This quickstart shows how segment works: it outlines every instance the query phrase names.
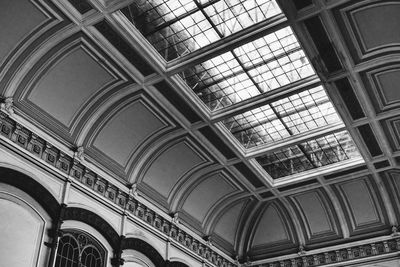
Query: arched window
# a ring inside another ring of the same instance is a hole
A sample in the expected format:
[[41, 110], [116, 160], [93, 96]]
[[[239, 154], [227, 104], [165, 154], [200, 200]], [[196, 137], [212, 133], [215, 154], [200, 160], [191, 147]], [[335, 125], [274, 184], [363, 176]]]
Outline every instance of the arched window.
[[66, 235], [61, 238], [59, 242], [59, 246], [58, 248], [56, 262], [55, 266], [66, 267], [78, 267], [79, 255], [79, 250], [78, 245], [74, 238], [70, 235]]
[[60, 239], [58, 248], [55, 267], [101, 267], [105, 266], [106, 251], [104, 247], [96, 240], [92, 237], [80, 231], [74, 230], [63, 230], [63, 235]]

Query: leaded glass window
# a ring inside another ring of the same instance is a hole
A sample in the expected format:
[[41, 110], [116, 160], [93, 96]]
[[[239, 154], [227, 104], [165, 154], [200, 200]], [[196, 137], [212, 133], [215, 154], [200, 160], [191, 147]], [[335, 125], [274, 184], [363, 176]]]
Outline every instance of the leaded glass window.
[[89, 235], [80, 231], [72, 230], [63, 230], [63, 235], [60, 239], [57, 252], [56, 259], [55, 267], [101, 267], [105, 266], [106, 252], [105, 248], [96, 240]]

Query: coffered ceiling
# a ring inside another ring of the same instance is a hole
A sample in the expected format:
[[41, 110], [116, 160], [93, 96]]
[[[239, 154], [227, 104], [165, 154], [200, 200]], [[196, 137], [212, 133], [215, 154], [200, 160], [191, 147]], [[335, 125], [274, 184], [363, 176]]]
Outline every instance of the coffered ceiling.
[[178, 216], [179, 222], [200, 236], [210, 238], [213, 245], [231, 257], [258, 262], [276, 256], [298, 252], [300, 247], [311, 250], [389, 234], [400, 218], [400, 88], [400, 1], [307, 0], [297, 1], [253, 0], [158, 0], [144, 1], [122, 0], [18, 0], [0, 2], [0, 93], [4, 103], [12, 101], [14, 113], [9, 113], [18, 123], [72, 155], [75, 151], [83, 151], [82, 165], [125, 188], [135, 185], [140, 196], [168, 214]]

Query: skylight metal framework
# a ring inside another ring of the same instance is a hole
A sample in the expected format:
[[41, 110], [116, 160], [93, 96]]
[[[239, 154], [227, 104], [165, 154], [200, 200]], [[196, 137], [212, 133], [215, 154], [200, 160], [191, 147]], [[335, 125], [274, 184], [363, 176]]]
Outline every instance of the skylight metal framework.
[[[212, 56], [205, 55], [203, 60], [197, 59], [195, 64], [188, 63], [179, 74], [172, 73], [174, 78], [183, 81], [181, 90], [189, 91], [204, 104], [198, 104], [211, 116], [216, 113], [223, 114], [217, 122], [213, 120], [211, 126], [222, 127], [234, 145], [239, 144], [246, 158], [248, 153], [254, 156], [257, 163], [274, 179], [285, 177], [340, 162], [344, 162], [361, 157], [348, 132], [336, 126], [342, 122], [324, 89], [319, 83], [310, 88], [309, 79], [316, 75], [306, 54], [291, 27], [285, 24], [263, 36], [249, 37], [248, 41], [230, 44], [229, 49]], [[275, 0], [151, 0], [132, 4], [120, 10], [125, 16], [143, 35], [154, 48], [167, 61], [183, 57], [201, 48], [205, 50], [213, 43], [233, 34], [239, 34], [244, 29], [277, 16], [282, 16], [282, 12]], [[254, 99], [278, 90], [281, 95], [272, 100], [253, 105], [245, 105], [238, 110], [232, 108], [245, 101], [250, 102]], [[306, 133], [329, 127], [333, 128], [323, 136], [307, 137]], [[261, 149], [278, 142], [283, 146], [267, 151]], [[293, 84], [301, 88], [294, 91], [287, 89]], [[290, 142], [285, 145], [285, 140], [292, 140], [300, 135], [296, 143]]]
[[303, 91], [263, 106], [250, 110], [238, 115], [233, 116], [223, 121], [226, 127], [246, 149], [276, 141], [320, 127], [339, 122], [340, 119], [322, 86]]
[[347, 131], [342, 131], [319, 138], [300, 143], [300, 144], [279, 150], [267, 153], [265, 155], [261, 156], [256, 159], [258, 162], [268, 173], [274, 179], [313, 169], [347, 160], [359, 156], [358, 151]]
[[237, 0], [150, 0], [132, 4], [126, 7], [121, 10], [125, 15], [141, 32], [166, 60], [171, 60], [196, 50], [233, 33], [241, 30], [261, 21], [276, 15], [282, 13], [279, 7], [274, 0], [249, 0], [245, 1]]

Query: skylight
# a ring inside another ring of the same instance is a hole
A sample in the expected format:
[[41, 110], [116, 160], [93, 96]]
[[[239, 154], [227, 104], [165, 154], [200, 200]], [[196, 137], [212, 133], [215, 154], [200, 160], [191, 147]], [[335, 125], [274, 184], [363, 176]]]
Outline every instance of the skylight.
[[180, 74], [189, 86], [200, 98], [208, 107], [212, 111], [224, 108], [263, 93], [271, 91], [313, 75], [314, 72], [299, 44], [290, 27], [287, 27], [282, 29], [239, 47], [222, 55], [217, 56], [200, 64], [189, 68]]
[[187, 54], [250, 26], [281, 13], [281, 10], [274, 0], [161, 0], [151, 0], [138, 3], [135, 2], [121, 10], [123, 13], [165, 59], [170, 60]]
[[322, 86], [306, 90], [301, 92], [260, 107], [245, 112], [228, 118], [223, 121], [225, 126], [246, 149], [280, 140], [304, 132], [341, 121], [334, 108], [328, 98]]
[[[318, 80], [311, 64], [291, 27], [284, 23], [268, 28], [264, 36], [259, 32], [253, 36], [245, 31], [240, 43], [230, 40], [228, 48], [219, 53], [207, 49], [208, 45], [236, 33], [241, 36], [241, 30], [261, 22], [269, 26], [270, 19], [284, 16], [275, 0], [147, 0], [133, 3], [121, 10], [125, 16], [146, 38], [159, 54], [168, 61], [187, 55], [201, 48], [196, 55], [194, 63], [181, 59], [178, 75], [173, 69], [174, 76], [187, 84], [182, 89], [199, 98], [199, 104], [210, 116], [217, 115], [219, 119], [213, 120], [220, 130], [227, 135], [234, 145], [239, 146], [245, 157], [253, 158], [272, 178], [276, 179], [343, 162], [357, 162], [361, 157], [348, 132], [344, 130], [344, 125], [323, 87]], [[320, 127], [328, 134], [321, 137]], [[177, 62], [170, 62], [167, 67], [172, 66]], [[314, 83], [307, 82], [314, 79]], [[266, 100], [262, 100], [265, 93]]]
[[351, 138], [347, 131], [342, 131], [304, 142], [297, 145], [271, 152], [259, 157], [256, 159], [268, 174], [274, 179], [302, 172], [324, 166], [360, 157], [360, 155]]

